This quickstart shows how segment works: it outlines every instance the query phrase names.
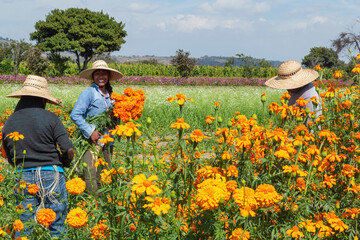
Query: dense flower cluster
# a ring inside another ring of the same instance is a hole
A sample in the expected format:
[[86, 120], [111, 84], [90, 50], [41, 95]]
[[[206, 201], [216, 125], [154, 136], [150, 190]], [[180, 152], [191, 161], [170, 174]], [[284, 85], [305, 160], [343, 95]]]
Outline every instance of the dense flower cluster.
[[115, 117], [119, 118], [122, 122], [126, 123], [131, 119], [136, 121], [136, 120], [142, 116], [143, 107], [145, 102], [145, 95], [144, 91], [140, 89], [136, 90], [136, 91], [131, 88], [126, 88], [123, 95], [120, 95], [114, 92], [112, 93], [111, 97], [114, 101], [115, 99], [113, 111]]

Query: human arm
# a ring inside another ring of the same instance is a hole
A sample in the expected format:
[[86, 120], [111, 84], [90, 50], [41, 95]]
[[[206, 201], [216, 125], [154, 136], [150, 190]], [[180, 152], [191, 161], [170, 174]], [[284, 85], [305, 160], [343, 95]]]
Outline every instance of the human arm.
[[78, 127], [81, 131], [83, 135], [86, 139], [89, 139], [95, 130], [95, 125], [91, 124], [89, 124], [86, 120], [86, 114], [91, 104], [91, 100], [92, 96], [91, 89], [88, 88], [81, 93], [71, 113], [70, 117], [72, 120]]

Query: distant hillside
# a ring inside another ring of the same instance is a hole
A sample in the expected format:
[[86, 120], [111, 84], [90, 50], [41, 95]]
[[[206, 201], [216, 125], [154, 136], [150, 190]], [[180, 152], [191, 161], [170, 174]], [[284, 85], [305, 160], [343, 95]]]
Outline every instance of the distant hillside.
[[[153, 55], [151, 56], [145, 55], [147, 56], [113, 56], [112, 54], [111, 58], [116, 62], [123, 63], [135, 63], [143, 61], [157, 60], [158, 62], [159, 63], [167, 65], [170, 64], [171, 60], [174, 57], [158, 57]], [[201, 66], [223, 66], [230, 58], [231, 57], [211, 56], [202, 56], [204, 57], [197, 58], [196, 65]], [[277, 67], [283, 62], [280, 61], [269, 61], [272, 66]], [[242, 63], [241, 59], [235, 58], [234, 66], [240, 66]]]

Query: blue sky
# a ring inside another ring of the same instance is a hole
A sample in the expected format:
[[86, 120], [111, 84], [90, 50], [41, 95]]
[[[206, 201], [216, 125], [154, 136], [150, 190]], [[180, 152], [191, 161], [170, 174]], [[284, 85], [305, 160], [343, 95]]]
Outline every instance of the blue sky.
[[[213, 56], [234, 56], [241, 53], [253, 57], [284, 61], [292, 59], [300, 61], [307, 55], [312, 47], [331, 47], [331, 40], [335, 39], [341, 31], [352, 31], [360, 33], [360, 0], [226, 0], [109, 0], [58, 0], [54, 1], [44, 0], [0, 0], [1, 11], [0, 20], [0, 36], [18, 40], [23, 39], [29, 42], [29, 34], [35, 30], [34, 26], [37, 21], [44, 20], [47, 14], [55, 8], [64, 9], [72, 7], [87, 8], [93, 11], [102, 11], [114, 17], [116, 21], [122, 21], [128, 34], [126, 42], [115, 55], [138, 55], [173, 56], [179, 48], [190, 52], [190, 57]], [[346, 61], [348, 55], [346, 51], [339, 56]]]

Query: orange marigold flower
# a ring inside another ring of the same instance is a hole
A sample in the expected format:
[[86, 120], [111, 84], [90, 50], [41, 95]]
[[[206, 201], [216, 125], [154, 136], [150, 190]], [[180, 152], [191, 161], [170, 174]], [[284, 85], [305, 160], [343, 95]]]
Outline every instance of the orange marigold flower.
[[16, 219], [13, 223], [13, 228], [14, 230], [19, 232], [23, 230], [24, 229], [24, 225], [23, 223], [20, 219]]
[[146, 178], [145, 174], [138, 174], [140, 175], [136, 175], [132, 180], [132, 183], [136, 184], [130, 189], [138, 194], [142, 194], [142, 193], [146, 192], [146, 194], [151, 196], [156, 195], [161, 193], [161, 189], [159, 189], [155, 184], [154, 186], [153, 182], [159, 179], [154, 175], [152, 175], [148, 178]]
[[210, 115], [206, 116], [205, 124], [206, 122], [206, 124], [210, 124], [217, 118], [210, 116], [212, 115]]
[[342, 167], [342, 173], [344, 176], [351, 177], [355, 175], [355, 173], [359, 173], [359, 168], [358, 170], [355, 166], [348, 164], [344, 164]]
[[237, 187], [237, 182], [233, 180], [229, 181], [226, 182], [226, 187], [229, 193], [230, 191], [230, 193], [234, 192]]
[[307, 176], [307, 172], [305, 171], [303, 171], [299, 169], [299, 165], [294, 165], [290, 166], [286, 165], [281, 168], [283, 168], [283, 172], [286, 173], [295, 173], [302, 177]]
[[235, 178], [238, 177], [238, 169], [237, 167], [233, 165], [229, 165], [227, 169], [227, 177], [229, 177], [234, 176]]
[[86, 212], [79, 207], [75, 207], [77, 208], [71, 210], [68, 214], [66, 219], [69, 226], [73, 228], [83, 228], [88, 221], [88, 217]]
[[11, 133], [10, 133], [5, 136], [8, 137], [11, 139], [13, 139], [13, 141], [17, 141], [21, 139], [24, 139], [24, 136], [22, 134], [18, 134], [20, 133], [16, 131]]
[[114, 142], [114, 139], [112, 137], [111, 138], [109, 134], [104, 134], [101, 139], [97, 140], [100, 142], [98, 143], [108, 144], [112, 142]]
[[231, 234], [232, 235], [228, 238], [231, 240], [249, 240], [250, 238], [250, 232], [244, 230], [240, 228], [236, 228]]
[[273, 186], [269, 184], [260, 184], [255, 191], [255, 198], [261, 207], [270, 207], [274, 204], [281, 200], [283, 197], [277, 193], [274, 187], [275, 186]]
[[109, 184], [112, 183], [112, 174], [113, 176], [112, 172], [106, 169], [103, 169], [100, 174], [100, 178], [101, 182], [105, 184]]
[[325, 188], [327, 187], [331, 188], [336, 184], [336, 180], [334, 176], [333, 175], [329, 175], [325, 174], [324, 176], [324, 180], [325, 181], [321, 182]]
[[39, 187], [35, 184], [31, 184], [28, 186], [28, 190], [29, 194], [35, 195], [33, 194], [35, 194], [39, 191]]
[[359, 216], [360, 210], [359, 208], [353, 208], [351, 209], [345, 209], [345, 211], [342, 216], [343, 217], [349, 217], [350, 215], [351, 219], [355, 219], [358, 214]]
[[246, 217], [250, 214], [253, 218], [257, 214], [253, 211], [258, 208], [259, 204], [256, 199], [255, 196], [255, 191], [252, 189], [247, 187], [243, 187], [239, 189], [236, 189], [233, 193], [233, 197], [235, 202], [239, 207], [241, 216]]
[[213, 102], [215, 106], [215, 109], [219, 109], [221, 106], [218, 102], [214, 101]]
[[194, 102], [194, 100], [189, 98], [185, 98], [184, 94], [180, 93], [179, 93], [175, 96], [177, 97], [170, 97], [167, 99], [171, 104], [174, 100], [178, 100], [178, 104], [181, 105], [183, 105], [186, 101], [187, 100], [192, 101], [190, 102]]
[[107, 225], [105, 224], [106, 222], [106, 220], [103, 220], [98, 222], [90, 231], [92, 240], [93, 239], [100, 240], [104, 240], [108, 238], [109, 234], [109, 229]]
[[220, 200], [226, 201], [230, 198], [230, 194], [227, 190], [226, 185], [226, 183], [220, 179], [206, 179], [201, 183], [197, 185], [198, 189], [196, 197], [196, 204], [201, 208], [205, 210], [211, 210], [215, 209], [219, 206], [220, 202]]
[[288, 100], [292, 97], [291, 96], [288, 92], [284, 92], [281, 97], [281, 100]]
[[195, 129], [190, 135], [191, 139], [195, 142], [200, 142], [205, 138], [207, 137], [202, 133], [202, 131], [198, 129]]
[[[14, 240], [30, 240], [26, 237], [19, 237]], [[0, 234], [1, 232], [3, 230], [0, 230]]]
[[233, 155], [228, 152], [230, 151], [224, 151], [222, 155], [221, 156], [222, 159], [225, 160], [230, 160], [231, 159]]
[[38, 223], [44, 226], [49, 227], [50, 224], [54, 222], [56, 218], [56, 214], [52, 209], [48, 208], [45, 208], [38, 211], [36, 217]]
[[183, 118], [178, 118], [176, 123], [172, 123], [170, 127], [174, 129], [186, 129], [190, 128], [190, 125], [186, 123], [185, 123]]
[[5, 180], [5, 176], [4, 175], [0, 173], [0, 182], [3, 182]]
[[356, 65], [352, 70], [353, 73], [360, 73], [360, 64], [356, 64]]
[[95, 167], [103, 166], [107, 166], [109, 164], [102, 159], [103, 158], [98, 158], [96, 162], [94, 164]]
[[82, 179], [78, 177], [67, 181], [65, 184], [66, 188], [70, 194], [78, 195], [83, 193], [85, 191], [86, 185], [85, 181]]
[[304, 237], [304, 235], [299, 229], [297, 226], [293, 226], [292, 228], [286, 231], [286, 233], [289, 237], [299, 239], [300, 237]]
[[296, 189], [298, 189], [300, 191], [305, 191], [306, 186], [306, 182], [303, 178], [299, 177], [298, 179], [297, 177], [296, 184]]
[[296, 104], [300, 107], [303, 107], [307, 105], [308, 101], [306, 100], [302, 97], [300, 97], [300, 98], [296, 100]]
[[313, 69], [316, 71], [321, 71], [322, 69], [320, 65], [316, 65]]
[[338, 78], [344, 77], [343, 76], [342, 74], [341, 71], [335, 71], [333, 75], [332, 76], [337, 79]]
[[312, 145], [308, 146], [308, 147], [305, 152], [310, 155], [315, 155], [320, 154], [320, 150], [318, 149], [316, 145]]
[[358, 54], [356, 58], [356, 60], [359, 60], [360, 58], [360, 54]]
[[170, 208], [170, 199], [166, 198], [163, 198], [155, 197], [155, 199], [154, 199], [150, 197], [145, 197], [145, 200], [149, 201], [150, 203], [143, 206], [145, 208], [151, 208], [151, 209], [156, 215], [160, 216], [162, 212], [164, 214], [168, 213], [168, 212]]

